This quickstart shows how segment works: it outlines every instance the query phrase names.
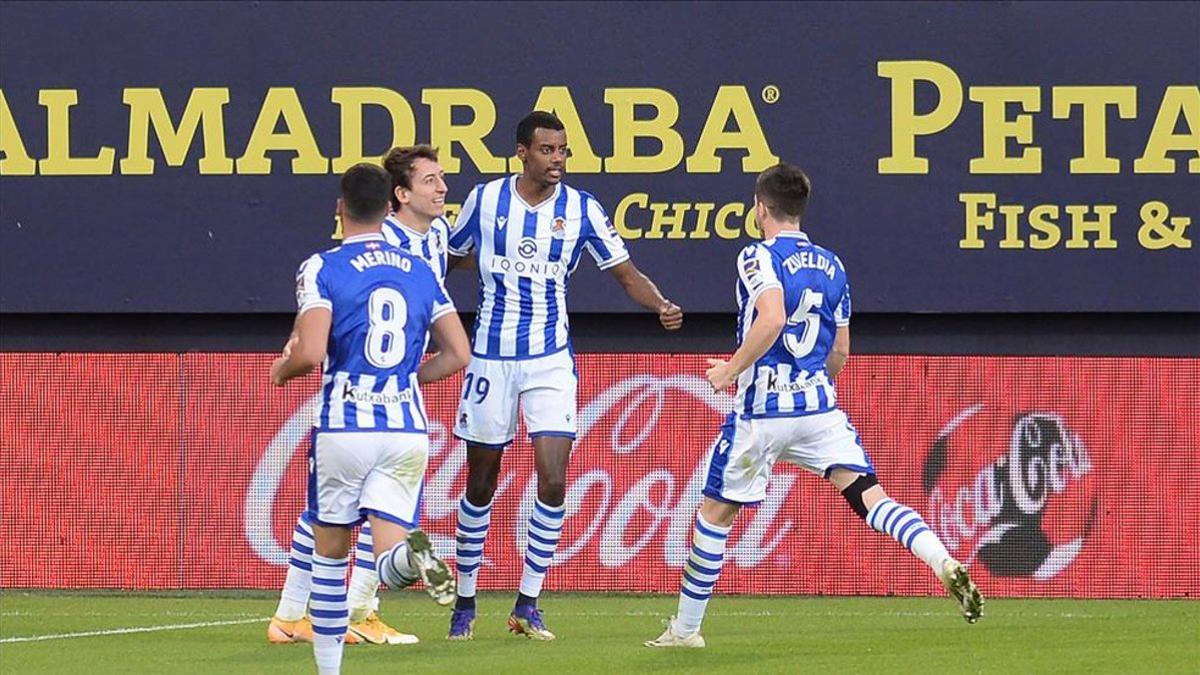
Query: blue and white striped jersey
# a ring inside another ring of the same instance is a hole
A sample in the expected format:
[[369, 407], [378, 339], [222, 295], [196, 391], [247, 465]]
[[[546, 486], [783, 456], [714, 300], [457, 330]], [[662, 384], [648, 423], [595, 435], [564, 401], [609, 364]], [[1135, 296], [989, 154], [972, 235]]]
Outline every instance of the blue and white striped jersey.
[[737, 340], [740, 346], [755, 316], [754, 305], [761, 293], [771, 287], [783, 290], [787, 323], [778, 340], [753, 366], [738, 377], [735, 410], [744, 418], [800, 416], [828, 411], [837, 406], [835, 389], [827, 374], [825, 364], [839, 326], [848, 325], [851, 314], [850, 288], [845, 270], [840, 260], [831, 251], [811, 243], [806, 234], [798, 231], [784, 231], [775, 238], [746, 246], [738, 256], [737, 298], [739, 310]]
[[566, 295], [568, 278], [576, 268], [585, 249], [602, 269], [608, 269], [629, 259], [628, 252], [598, 201], [590, 194], [559, 183], [554, 194], [540, 205], [530, 206], [517, 194], [515, 174], [476, 186], [466, 200], [450, 234], [449, 252], [459, 257], [477, 249], [480, 284], [480, 301], [472, 349], [476, 356], [494, 359], [523, 359], [551, 354], [569, 347]]
[[429, 326], [438, 318], [456, 310], [431, 269], [424, 261], [386, 243], [381, 233], [348, 237], [340, 246], [312, 256], [302, 264], [297, 275], [297, 299], [300, 313], [322, 306], [332, 311], [332, 323], [323, 372], [321, 409], [313, 425], [323, 431], [427, 431], [427, 418], [416, 375], [426, 345]]
[[388, 243], [424, 260], [432, 269], [440, 282], [444, 283], [447, 270], [447, 243], [449, 236], [449, 226], [446, 220], [440, 217], [435, 219], [426, 233], [422, 234], [401, 222], [394, 213], [385, 218], [382, 228], [383, 236]]

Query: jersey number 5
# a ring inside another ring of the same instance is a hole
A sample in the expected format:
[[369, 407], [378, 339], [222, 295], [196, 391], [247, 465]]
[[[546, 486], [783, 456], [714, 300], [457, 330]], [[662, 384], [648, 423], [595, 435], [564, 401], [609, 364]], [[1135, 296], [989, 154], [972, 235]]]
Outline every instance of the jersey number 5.
[[[820, 318], [819, 309], [823, 303], [823, 293], [809, 289], [805, 289], [797, 308], [788, 319], [784, 334], [784, 345], [794, 357], [799, 358], [806, 356], [813, 350], [820, 331]], [[799, 327], [799, 336], [795, 328]]]
[[395, 288], [381, 287], [372, 292], [368, 300], [369, 326], [364, 349], [367, 360], [373, 365], [380, 368], [391, 368], [397, 366], [405, 357], [405, 339], [404, 330], [407, 319], [407, 306], [403, 295]]

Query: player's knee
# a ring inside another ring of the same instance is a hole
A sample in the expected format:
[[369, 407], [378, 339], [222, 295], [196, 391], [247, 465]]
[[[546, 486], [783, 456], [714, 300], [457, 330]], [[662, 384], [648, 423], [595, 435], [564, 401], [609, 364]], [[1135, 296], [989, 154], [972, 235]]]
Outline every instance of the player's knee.
[[491, 502], [497, 487], [496, 475], [491, 472], [484, 472], [480, 474], [472, 473], [468, 478], [465, 493], [467, 500], [474, 505], [486, 505]]
[[864, 499], [864, 492], [879, 484], [875, 475], [871, 474], [865, 474], [860, 476], [852, 483], [840, 492], [847, 501], [858, 516], [865, 520], [869, 511]]
[[563, 504], [565, 500], [565, 478], [555, 477], [545, 478], [539, 477], [538, 482], [538, 499], [548, 506], [559, 506]]
[[483, 481], [469, 481], [465, 493], [466, 498], [471, 504], [480, 506], [489, 504], [492, 500], [496, 489], [496, 485]]

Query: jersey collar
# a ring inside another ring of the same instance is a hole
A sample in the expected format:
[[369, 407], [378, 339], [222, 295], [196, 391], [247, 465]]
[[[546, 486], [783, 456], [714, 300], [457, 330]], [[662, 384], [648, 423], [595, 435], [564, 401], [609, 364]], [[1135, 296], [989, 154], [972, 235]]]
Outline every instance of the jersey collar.
[[776, 237], [793, 238], [797, 238], [808, 242], [809, 238], [805, 232], [798, 230], [785, 230], [778, 233]]
[[383, 233], [370, 233], [366, 234], [356, 235], [343, 239], [342, 243], [343, 245], [348, 244], [358, 243], [372, 241], [384, 241]]
[[422, 233], [401, 221], [393, 214], [389, 214], [385, 220], [388, 224], [402, 229], [410, 235], [419, 239], [423, 239], [427, 237], [430, 231], [432, 231], [432, 222], [429, 230], [424, 233]]
[[553, 202], [558, 198], [563, 187], [563, 183], [561, 181], [556, 185], [553, 193], [547, 198], [538, 204], [532, 206], [528, 204], [520, 194], [517, 188], [517, 180], [520, 174], [513, 174], [510, 178], [510, 190], [512, 197], [518, 201], [527, 211], [532, 212], [537, 211], [548, 204]]
[[787, 230], [779, 232], [775, 238], [790, 239], [796, 240], [798, 243], [811, 244], [811, 242], [808, 236], [805, 232], [797, 230]]

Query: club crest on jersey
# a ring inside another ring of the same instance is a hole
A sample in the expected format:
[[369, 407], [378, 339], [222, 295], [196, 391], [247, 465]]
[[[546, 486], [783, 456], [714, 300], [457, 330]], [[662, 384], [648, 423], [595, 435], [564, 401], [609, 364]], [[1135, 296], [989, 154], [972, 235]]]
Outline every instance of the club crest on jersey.
[[1031, 411], [1005, 414], [978, 404], [965, 409], [947, 423], [931, 445], [923, 467], [923, 488], [930, 502], [926, 512], [929, 523], [955, 557], [969, 564], [978, 559], [994, 576], [1031, 578], [1042, 581], [1052, 579], [1066, 569], [1081, 552], [1099, 514], [1099, 504], [1092, 477], [1093, 467], [1082, 439], [1054, 412]]

